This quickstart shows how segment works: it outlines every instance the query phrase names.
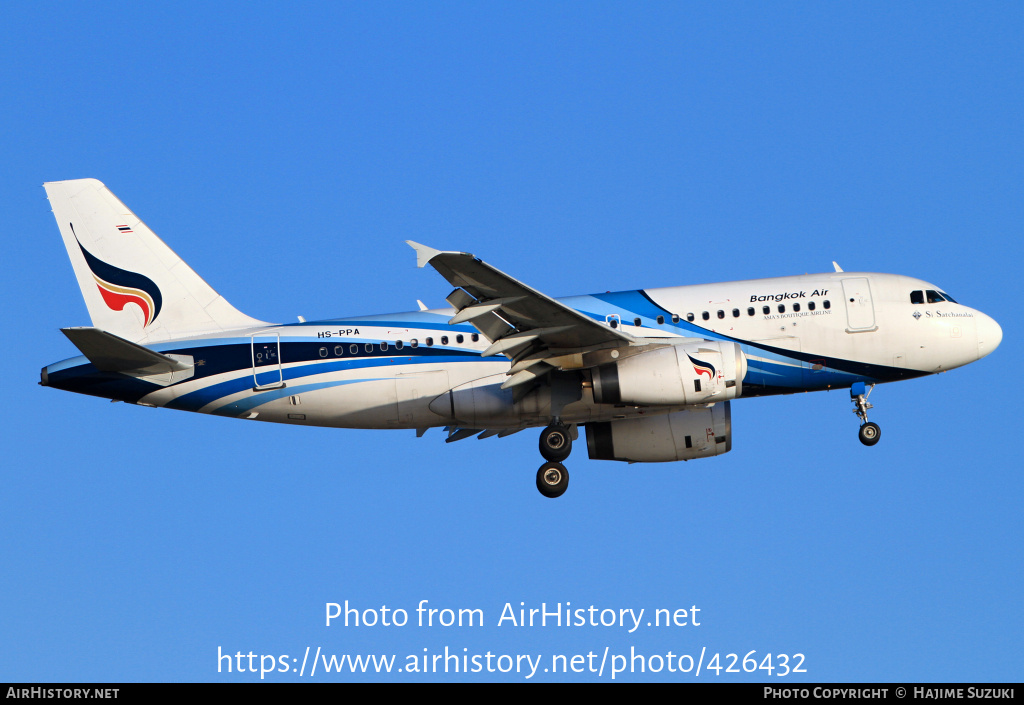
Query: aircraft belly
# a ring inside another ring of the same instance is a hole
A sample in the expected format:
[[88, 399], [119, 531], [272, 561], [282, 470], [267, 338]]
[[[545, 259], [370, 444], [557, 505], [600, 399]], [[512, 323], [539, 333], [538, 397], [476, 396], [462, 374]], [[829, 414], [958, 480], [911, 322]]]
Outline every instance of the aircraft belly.
[[397, 374], [395, 381], [399, 415], [398, 426], [405, 428], [425, 428], [441, 424], [445, 419], [431, 410], [430, 405], [436, 398], [449, 390], [449, 375], [446, 369]]
[[[348, 372], [346, 379], [315, 392], [323, 411], [318, 425], [349, 428], [421, 428], [444, 425], [449, 419], [432, 411], [430, 404], [450, 389], [453, 379], [477, 376], [486, 369], [507, 369], [507, 361], [488, 361], [482, 364], [475, 361], [449, 364], [425, 369], [421, 366], [400, 366]], [[372, 372], [374, 379], [361, 379]]]
[[398, 402], [394, 378], [366, 380], [319, 390], [320, 402], [324, 410], [323, 425], [351, 428], [398, 428]]
[[434, 399], [428, 407], [436, 416], [466, 427], [491, 428], [511, 428], [542, 425], [547, 425], [554, 416], [568, 423], [583, 423], [591, 418], [592, 397], [583, 398], [581, 380], [574, 374], [552, 376], [548, 383], [538, 386], [518, 399], [515, 388], [500, 389], [509, 378], [503, 373], [491, 375], [459, 385]]
[[171, 401], [176, 398], [179, 394], [175, 387], [168, 387], [155, 390], [142, 397], [139, 401], [146, 404], [151, 404], [158, 407], [164, 407]]

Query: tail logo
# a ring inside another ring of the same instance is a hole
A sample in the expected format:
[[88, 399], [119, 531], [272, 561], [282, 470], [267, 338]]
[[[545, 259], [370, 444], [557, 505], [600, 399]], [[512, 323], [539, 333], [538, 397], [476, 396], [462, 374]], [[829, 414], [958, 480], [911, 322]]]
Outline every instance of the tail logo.
[[713, 381], [716, 373], [715, 367], [709, 363], [698, 360], [687, 354], [687, 356], [693, 365], [695, 372], [699, 376], [707, 374], [709, 381]]
[[152, 280], [141, 274], [121, 269], [102, 261], [90, 253], [78, 242], [80, 248], [92, 273], [104, 302], [111, 310], [122, 311], [128, 303], [134, 303], [141, 308], [145, 318], [144, 327], [150, 326], [159, 314], [162, 304], [162, 297], [159, 288]]

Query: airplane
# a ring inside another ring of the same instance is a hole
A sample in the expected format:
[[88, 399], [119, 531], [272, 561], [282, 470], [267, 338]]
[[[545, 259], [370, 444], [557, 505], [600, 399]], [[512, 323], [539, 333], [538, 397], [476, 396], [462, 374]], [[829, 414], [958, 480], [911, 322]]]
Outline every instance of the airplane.
[[61, 330], [83, 355], [43, 367], [40, 385], [141, 405], [302, 426], [415, 430], [418, 437], [432, 427], [444, 427], [447, 441], [509, 435], [527, 428], [541, 428], [536, 486], [544, 497], [561, 497], [569, 483], [566, 461], [583, 425], [589, 458], [630, 462], [666, 462], [711, 457], [728, 452], [732, 446], [731, 401], [746, 397], [848, 388], [859, 423], [859, 440], [868, 447], [880, 441], [880, 427], [867, 419], [873, 386], [943, 372], [984, 358], [1002, 342], [1002, 328], [989, 316], [961, 304], [935, 285], [908, 276], [845, 271], [833, 261], [833, 272], [743, 281], [552, 298], [467, 253], [437, 250], [409, 240], [420, 268], [429, 264], [455, 289], [445, 298], [450, 307], [401, 313], [272, 324], [244, 315], [219, 295], [98, 180], [80, 179], [43, 184], [93, 324]]

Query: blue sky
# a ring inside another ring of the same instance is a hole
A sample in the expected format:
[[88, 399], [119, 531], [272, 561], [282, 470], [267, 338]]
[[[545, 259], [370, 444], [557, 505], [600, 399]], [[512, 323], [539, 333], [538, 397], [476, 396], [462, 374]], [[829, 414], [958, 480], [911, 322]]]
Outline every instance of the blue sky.
[[[0, 681], [247, 681], [260, 674], [218, 671], [217, 650], [303, 658], [306, 647], [329, 654], [457, 654], [693, 654], [805, 654], [804, 675], [624, 673], [616, 679], [823, 681], [1020, 681], [1022, 564], [1019, 372], [1014, 366], [1024, 218], [1024, 9], [1020, 3], [668, 3], [253, 3], [8, 3], [0, 13], [0, 200], [7, 228], [0, 309], [9, 344], [0, 558]], [[557, 502], [538, 496], [536, 433], [444, 444], [443, 434], [291, 428], [111, 403], [37, 386], [39, 367], [77, 354], [58, 328], [90, 323], [40, 184], [83, 176], [101, 179], [234, 306], [263, 320], [284, 321], [411, 310], [417, 298], [439, 307], [450, 288], [433, 270], [418, 270], [404, 239], [472, 253], [553, 296], [828, 271], [835, 259], [847, 270], [894, 272], [924, 278], [1000, 321], [1005, 339], [993, 356], [950, 373], [875, 389], [871, 418], [883, 427], [879, 446], [862, 448], [844, 391], [735, 402], [733, 452], [702, 462], [638, 465], [590, 461], [579, 447], [570, 459], [571, 490]], [[700, 610], [700, 627], [498, 627], [503, 606]], [[324, 626], [325, 603], [347, 601], [361, 608], [407, 609], [405, 628]], [[416, 627], [419, 601], [436, 608], [480, 608], [483, 627]], [[390, 675], [380, 680], [524, 680], [511, 673]], [[611, 680], [603, 673], [538, 674], [530, 680]], [[319, 672], [313, 680], [371, 679]], [[276, 672], [265, 681], [311, 680]]]

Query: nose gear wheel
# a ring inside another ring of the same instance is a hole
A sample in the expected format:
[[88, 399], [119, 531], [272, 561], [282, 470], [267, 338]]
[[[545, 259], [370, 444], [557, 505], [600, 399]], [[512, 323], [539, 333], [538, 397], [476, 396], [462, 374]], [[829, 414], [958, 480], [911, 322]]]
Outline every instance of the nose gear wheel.
[[850, 396], [855, 406], [854, 412], [862, 422], [858, 435], [860, 442], [866, 446], [874, 446], [880, 439], [880, 428], [877, 424], [868, 421], [867, 410], [874, 407], [866, 400], [875, 386], [872, 384], [867, 389], [865, 383], [861, 382], [851, 386]]

